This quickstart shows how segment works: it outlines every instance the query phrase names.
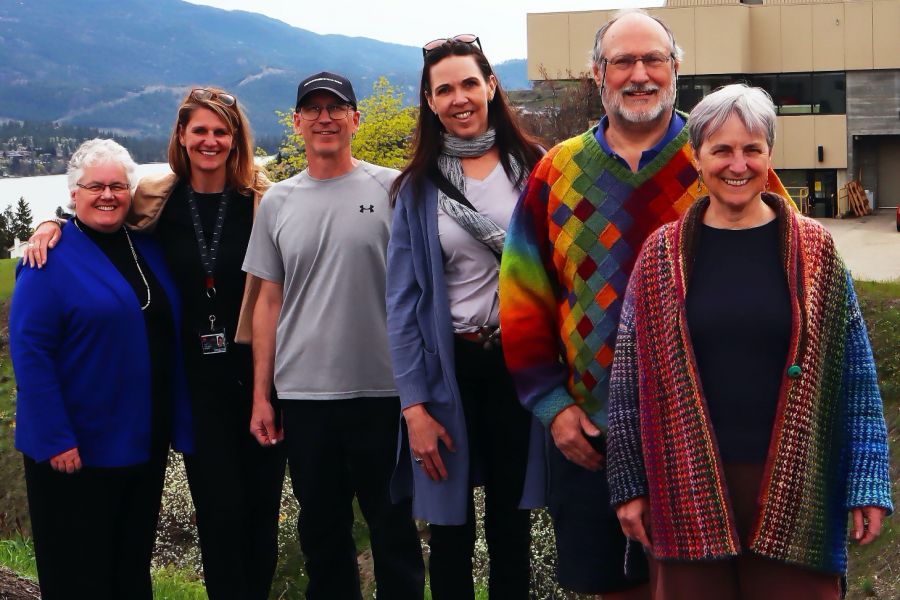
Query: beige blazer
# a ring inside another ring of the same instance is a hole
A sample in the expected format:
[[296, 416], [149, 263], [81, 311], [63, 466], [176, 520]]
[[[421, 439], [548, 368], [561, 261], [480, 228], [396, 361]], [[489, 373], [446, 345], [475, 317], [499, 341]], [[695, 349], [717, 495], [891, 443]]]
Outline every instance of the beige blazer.
[[[141, 179], [133, 196], [132, 208], [127, 218], [128, 225], [135, 230], [154, 231], [163, 209], [178, 181], [176, 174], [170, 174], [147, 176]], [[258, 297], [260, 282], [258, 277], [247, 274], [235, 338], [236, 343], [249, 344], [251, 340], [253, 308]], [[257, 175], [257, 190], [253, 198], [253, 210], [254, 218], [263, 194], [272, 184], [261, 170]]]

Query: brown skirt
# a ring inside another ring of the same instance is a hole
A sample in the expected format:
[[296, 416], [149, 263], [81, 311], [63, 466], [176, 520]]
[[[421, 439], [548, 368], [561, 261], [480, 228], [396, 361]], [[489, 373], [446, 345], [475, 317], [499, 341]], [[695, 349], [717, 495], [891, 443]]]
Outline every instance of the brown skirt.
[[[654, 600], [838, 600], [841, 596], [839, 575], [818, 572], [751, 554], [745, 553], [734, 559], [704, 562], [692, 561], [651, 561], [651, 586]], [[735, 515], [742, 546], [746, 546], [746, 540], [758, 513], [758, 498], [764, 467], [756, 464], [729, 464], [724, 466], [726, 480]]]

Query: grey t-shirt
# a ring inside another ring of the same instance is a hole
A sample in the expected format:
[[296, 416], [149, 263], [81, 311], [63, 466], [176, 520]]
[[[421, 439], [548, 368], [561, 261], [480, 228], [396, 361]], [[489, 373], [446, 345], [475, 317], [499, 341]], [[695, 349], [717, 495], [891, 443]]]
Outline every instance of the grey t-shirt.
[[306, 171], [270, 187], [260, 204], [242, 270], [284, 286], [283, 303], [276, 334], [275, 386], [280, 399], [336, 399], [396, 396], [389, 355], [386, 326], [385, 281], [386, 257], [392, 212], [387, 192], [399, 172], [360, 161], [352, 171], [335, 179], [317, 180]]

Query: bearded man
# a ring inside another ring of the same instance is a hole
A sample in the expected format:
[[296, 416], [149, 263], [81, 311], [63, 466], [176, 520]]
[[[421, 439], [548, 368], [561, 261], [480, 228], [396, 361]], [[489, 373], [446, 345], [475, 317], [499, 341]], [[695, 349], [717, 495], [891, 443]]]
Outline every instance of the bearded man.
[[[606, 114], [596, 127], [551, 149], [534, 169], [510, 223], [500, 274], [500, 317], [505, 358], [522, 402], [548, 428], [554, 443], [547, 445], [549, 472], [547, 505], [553, 518], [557, 541], [559, 582], [564, 588], [581, 593], [602, 594], [604, 598], [649, 598], [649, 568], [643, 549], [636, 541], [625, 539], [610, 501], [604, 464], [609, 376], [622, 301], [630, 273], [643, 242], [654, 229], [675, 219], [706, 191], [693, 164], [685, 114], [674, 109], [678, 71], [682, 54], [671, 31], [662, 21], [639, 9], [619, 12], [596, 32], [591, 66]], [[772, 170], [768, 179], [773, 192], [789, 197]]]

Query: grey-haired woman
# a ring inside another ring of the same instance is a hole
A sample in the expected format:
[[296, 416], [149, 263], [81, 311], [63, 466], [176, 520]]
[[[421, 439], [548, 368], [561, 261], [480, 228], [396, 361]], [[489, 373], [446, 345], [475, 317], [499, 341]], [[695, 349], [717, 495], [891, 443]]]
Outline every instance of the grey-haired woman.
[[656, 599], [713, 597], [725, 600], [836, 599], [842, 594], [839, 581], [847, 566], [847, 517], [850, 512], [852, 539], [864, 545], [878, 536], [884, 516], [892, 510], [886, 432], [872, 352], [850, 277], [825, 227], [797, 213], [786, 199], [769, 192], [766, 184], [775, 138], [775, 109], [764, 90], [731, 84], [707, 96], [691, 111], [689, 126], [696, 167], [709, 192], [674, 223], [662, 227], [647, 239], [630, 281], [621, 316], [610, 386], [608, 453], [610, 491], [625, 535], [642, 542], [657, 560]]
[[51, 262], [39, 271], [19, 265], [10, 316], [10, 348], [18, 386], [16, 446], [24, 455], [26, 483], [41, 593], [45, 598], [151, 599], [150, 567], [169, 445], [181, 451], [192, 451], [193, 440], [190, 411], [179, 336], [180, 300], [158, 246], [145, 236], [128, 232], [123, 226], [131, 203], [135, 165], [125, 149], [111, 140], [96, 139], [83, 143], [69, 162], [68, 181], [75, 212]]

